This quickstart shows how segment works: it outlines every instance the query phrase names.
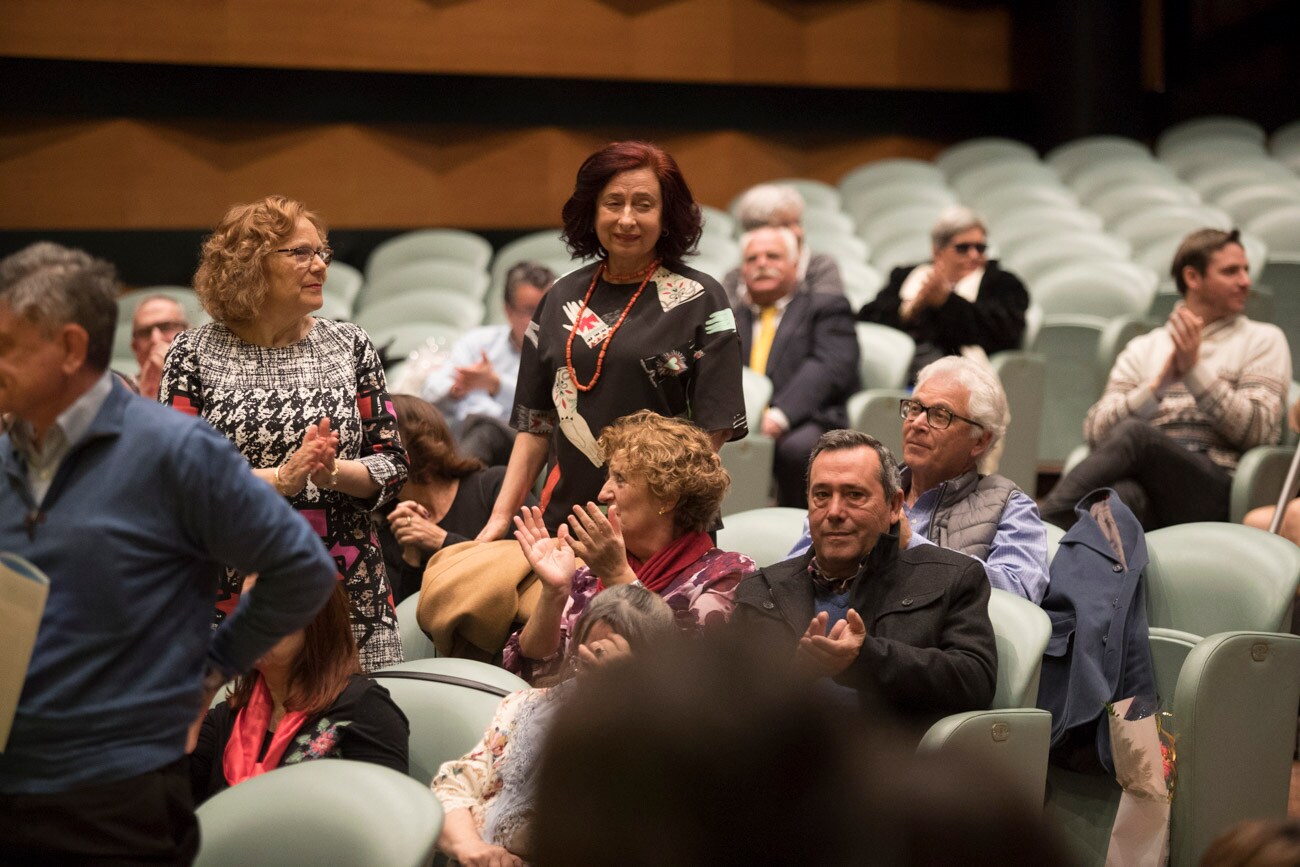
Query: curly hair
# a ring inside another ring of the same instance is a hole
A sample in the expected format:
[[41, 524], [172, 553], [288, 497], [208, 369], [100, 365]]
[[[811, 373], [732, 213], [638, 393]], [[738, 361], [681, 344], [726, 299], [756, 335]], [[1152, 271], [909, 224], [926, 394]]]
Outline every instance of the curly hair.
[[603, 430], [599, 438], [599, 445], [606, 462], [619, 457], [627, 474], [644, 480], [653, 496], [663, 500], [678, 500], [673, 516], [675, 527], [684, 532], [703, 532], [711, 527], [730, 484], [730, 477], [713, 448], [708, 436], [696, 426], [680, 419], [664, 417], [650, 410], [642, 410], [619, 419]]
[[611, 143], [585, 160], [577, 173], [574, 192], [562, 208], [563, 237], [570, 252], [579, 259], [601, 258], [605, 253], [599, 242], [595, 228], [597, 201], [602, 190], [619, 173], [649, 168], [659, 181], [661, 192], [661, 234], [656, 244], [657, 254], [667, 262], [682, 263], [683, 257], [696, 251], [703, 227], [701, 211], [673, 157], [655, 144], [642, 141], [624, 141]]
[[440, 479], [460, 479], [484, 467], [480, 460], [460, 454], [448, 425], [437, 408], [421, 398], [405, 394], [393, 394], [391, 397], [396, 415], [400, 439], [405, 447], [410, 461], [409, 481], [419, 484], [429, 484]]
[[203, 306], [214, 319], [221, 322], [244, 322], [257, 318], [270, 287], [265, 272], [265, 261], [268, 255], [292, 235], [300, 218], [305, 218], [316, 228], [323, 244], [327, 244], [327, 229], [322, 219], [299, 202], [277, 194], [255, 202], [232, 207], [202, 244], [200, 264], [194, 276], [194, 288]]

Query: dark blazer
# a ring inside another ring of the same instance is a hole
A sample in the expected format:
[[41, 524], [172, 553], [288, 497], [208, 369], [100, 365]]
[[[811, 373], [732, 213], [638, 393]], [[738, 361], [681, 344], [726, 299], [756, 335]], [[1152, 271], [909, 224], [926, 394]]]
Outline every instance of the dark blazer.
[[904, 331], [914, 338], [918, 346], [910, 378], [924, 366], [940, 357], [958, 354], [963, 346], [980, 345], [987, 354], [1018, 348], [1025, 329], [1025, 314], [1029, 304], [1029, 296], [1023, 283], [1012, 273], [1001, 269], [996, 261], [989, 261], [986, 266], [975, 301], [971, 302], [953, 293], [940, 307], [923, 311], [906, 324], [899, 317], [900, 292], [905, 279], [918, 265], [895, 268], [891, 273], [887, 286], [858, 312], [858, 319], [890, 326]]
[[[1154, 669], [1150, 650], [1143, 573], [1149, 561], [1141, 524], [1113, 490], [1103, 487], [1087, 494], [1075, 508], [1078, 520], [1063, 538], [1051, 564], [1049, 590], [1042, 604], [1052, 623], [1052, 635], [1043, 661], [1038, 706], [1053, 713], [1052, 744], [1060, 744], [1074, 728], [1087, 726], [1086, 737], [1092, 739], [1094, 725], [1099, 759], [1109, 767], [1109, 733], [1104, 721], [1105, 703], [1132, 696], [1155, 697]], [[1093, 503], [1107, 498], [1124, 556], [1122, 563], [1090, 509]]]
[[[857, 660], [835, 680], [860, 692], [865, 702], [879, 696], [906, 721], [925, 726], [947, 714], [987, 708], [995, 695], [997, 664], [996, 643], [988, 611], [990, 588], [983, 566], [970, 557], [929, 544], [899, 552], [896, 526], [880, 538], [851, 587], [849, 605], [861, 615], [868, 633]], [[770, 566], [744, 579], [737, 590], [732, 622], [742, 634], [768, 647], [788, 647], [792, 654], [814, 614], [813, 586], [807, 570], [811, 553]]]
[[[811, 419], [828, 429], [848, 427], [845, 400], [859, 389], [859, 350], [851, 307], [843, 296], [795, 291], [782, 315], [767, 363], [766, 373], [775, 385], [771, 405], [784, 412], [793, 430]], [[754, 316], [748, 304], [740, 303], [735, 307], [737, 331], [741, 342], [742, 358], [748, 362], [753, 342]]]

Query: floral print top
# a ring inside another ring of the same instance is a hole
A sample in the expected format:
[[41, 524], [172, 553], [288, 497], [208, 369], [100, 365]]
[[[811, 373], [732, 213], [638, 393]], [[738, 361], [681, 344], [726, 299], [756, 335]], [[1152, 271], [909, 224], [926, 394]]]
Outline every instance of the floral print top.
[[[754, 562], [745, 555], [713, 548], [682, 572], [660, 595], [673, 611], [679, 626], [687, 630], [726, 623], [734, 606], [733, 597], [741, 578], [758, 570]], [[503, 667], [530, 682], [558, 673], [576, 622], [590, 601], [599, 591], [597, 576], [584, 566], [575, 573], [571, 594], [561, 617], [560, 644], [555, 654], [543, 660], [530, 659], [521, 652], [519, 644], [520, 632], [512, 633], [503, 650]]]

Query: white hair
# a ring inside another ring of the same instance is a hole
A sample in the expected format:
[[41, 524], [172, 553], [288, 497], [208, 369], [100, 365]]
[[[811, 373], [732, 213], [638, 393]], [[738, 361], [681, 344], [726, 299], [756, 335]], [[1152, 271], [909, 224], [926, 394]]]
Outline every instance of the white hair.
[[793, 231], [785, 227], [773, 227], [764, 225], [745, 232], [739, 239], [739, 245], [743, 260], [750, 242], [759, 234], [763, 232], [774, 232], [782, 239], [785, 245], [790, 262], [797, 262], [799, 258], [799, 240]]
[[[1010, 422], [1010, 414], [1006, 394], [999, 379], [989, 367], [966, 357], [954, 355], [941, 358], [927, 365], [917, 374], [916, 388], [920, 388], [927, 380], [935, 376], [952, 377], [967, 389], [969, 395], [967, 414], [992, 434], [989, 444], [989, 450], [1003, 437]], [[977, 438], [982, 434], [979, 429], [972, 428], [972, 438]]]
[[987, 234], [987, 229], [982, 219], [975, 211], [968, 207], [959, 205], [955, 205], [944, 209], [939, 215], [931, 230], [931, 239], [935, 248], [941, 249], [947, 246], [955, 236], [969, 230], [977, 228]]
[[797, 189], [789, 185], [771, 184], [760, 184], [749, 189], [741, 197], [736, 208], [736, 215], [743, 230], [747, 231], [770, 225], [775, 214], [792, 214], [796, 222], [801, 219], [805, 206], [804, 199]]

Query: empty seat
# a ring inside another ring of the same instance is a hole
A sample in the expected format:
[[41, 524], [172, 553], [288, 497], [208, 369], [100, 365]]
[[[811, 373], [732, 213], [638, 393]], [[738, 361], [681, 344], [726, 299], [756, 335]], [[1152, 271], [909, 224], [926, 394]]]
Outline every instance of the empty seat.
[[372, 280], [393, 269], [415, 262], [430, 260], [442, 260], [458, 262], [479, 270], [486, 269], [492, 255], [491, 245], [481, 236], [459, 229], [428, 229], [404, 233], [382, 243], [373, 250], [367, 261], [365, 270], [367, 279]]
[[982, 193], [989, 192], [1009, 185], [1038, 186], [1049, 188], [1061, 188], [1062, 184], [1056, 173], [1046, 166], [1037, 162], [1008, 161], [973, 167], [951, 178], [951, 185], [965, 201], [977, 201]]
[[1038, 448], [1040, 467], [1060, 467], [1073, 449], [1084, 441], [1083, 422], [1088, 410], [1101, 394], [1107, 372], [1097, 371], [1098, 345], [1109, 320], [1094, 316], [1059, 316], [1046, 318], [1031, 349], [1044, 356], [1046, 365], [1045, 398]]
[[846, 261], [842, 259], [838, 261], [845, 296], [849, 301], [851, 307], [855, 312], [875, 297], [885, 284], [885, 278], [875, 267], [865, 263]]
[[1126, 242], [1109, 236], [1079, 231], [1081, 232], [1061, 232], [1040, 236], [1019, 239], [1012, 252], [1003, 253], [1004, 266], [1018, 275], [1031, 289], [1041, 276], [1063, 265], [1073, 263], [1090, 263], [1102, 261], [1128, 261], [1130, 248]]
[[872, 214], [868, 220], [859, 219], [859, 234], [873, 251], [883, 243], [901, 235], [920, 235], [928, 239], [931, 230], [939, 215], [947, 205], [936, 203], [927, 203], [896, 207], [889, 210]]
[[1041, 307], [1047, 317], [1064, 314], [1087, 314], [1109, 319], [1118, 316], [1145, 313], [1155, 293], [1157, 278], [1151, 270], [1126, 262], [1096, 260], [1092, 262], [1077, 262], [1067, 263], [1038, 276], [1030, 289], [1034, 302]]
[[1275, 209], [1300, 205], [1300, 187], [1292, 188], [1265, 182], [1239, 186], [1224, 192], [1213, 199], [1215, 205], [1228, 213], [1235, 223], [1240, 224], [1246, 222]]
[[479, 325], [483, 318], [483, 305], [478, 300], [456, 291], [431, 289], [403, 294], [379, 300], [366, 306], [356, 314], [354, 321], [367, 330], [422, 321], [444, 323], [463, 329], [467, 329]]
[[856, 228], [856, 223], [850, 215], [842, 210], [831, 210], [823, 208], [806, 208], [800, 221], [805, 234], [815, 232], [827, 234], [836, 234], [853, 235]]
[[1130, 162], [1117, 161], [1099, 164], [1081, 169], [1071, 177], [1068, 184], [1083, 203], [1087, 204], [1096, 196], [1114, 187], [1131, 185], [1137, 183], [1181, 186], [1182, 182], [1172, 169], [1160, 163], [1149, 160], [1135, 160]]
[[846, 195], [843, 208], [856, 222], [859, 228], [880, 218], [883, 214], [898, 209], [912, 207], [927, 207], [936, 215], [944, 208], [958, 203], [956, 194], [948, 188], [911, 182], [901, 182], [872, 188]]
[[1239, 139], [1223, 139], [1188, 143], [1159, 155], [1159, 160], [1180, 175], [1185, 177], [1200, 168], [1228, 161], [1246, 161], [1266, 157], [1267, 153], [1261, 144]]
[[374, 346], [382, 354], [389, 364], [395, 364], [406, 359], [414, 352], [426, 346], [433, 346], [444, 351], [449, 350], [463, 332], [460, 328], [445, 323], [417, 321], [388, 325], [365, 329], [369, 335]]
[[1038, 153], [1027, 144], [1013, 139], [994, 137], [980, 137], [960, 142], [947, 148], [935, 157], [935, 165], [950, 179], [959, 174], [978, 165], [1000, 162], [1019, 162], [1038, 163]]
[[717, 534], [718, 548], [744, 554], [749, 557], [761, 568], [783, 561], [790, 550], [802, 535], [803, 525], [807, 514], [806, 510], [782, 507], [770, 507], [735, 513], [729, 516]]
[[852, 169], [841, 178], [838, 184], [842, 197], [847, 200], [852, 194], [858, 191], [901, 181], [909, 181], [937, 186], [944, 186], [946, 181], [942, 172], [932, 163], [928, 161], [909, 158], [889, 158], [868, 163]]
[[815, 231], [805, 228], [804, 242], [813, 254], [831, 255], [838, 261], [847, 260], [865, 265], [869, 252], [869, 248], [864, 240], [857, 236], [832, 232]]
[[1157, 183], [1136, 183], [1109, 188], [1089, 201], [1087, 207], [1099, 215], [1107, 226], [1134, 212], [1165, 204], [1182, 205], [1193, 205], [1201, 203], [1201, 198], [1195, 190], [1188, 186]]
[[860, 352], [860, 379], [863, 389], [900, 389], [908, 385], [908, 375], [915, 351], [915, 343], [912, 337], [903, 331], [876, 323], [860, 322], [855, 325]]
[[928, 231], [924, 233], [914, 232], [888, 239], [873, 249], [872, 264], [883, 274], [889, 274], [894, 268], [929, 261], [932, 255], [933, 247]]
[[1069, 209], [1079, 208], [1077, 199], [1072, 192], [1062, 186], [1047, 186], [1030, 184], [1008, 183], [983, 191], [968, 199], [981, 214], [992, 221], [1023, 209], [1044, 206]]
[[1156, 153], [1160, 155], [1171, 150], [1177, 150], [1189, 144], [1210, 140], [1239, 139], [1250, 143], [1263, 144], [1266, 136], [1265, 131], [1257, 122], [1240, 117], [1223, 115], [1212, 115], [1191, 119], [1172, 125], [1162, 132], [1157, 138]]
[[379, 302], [400, 295], [431, 290], [443, 290], [461, 294], [477, 301], [483, 298], [488, 288], [489, 276], [482, 269], [452, 261], [425, 260], [414, 262], [391, 269], [381, 270], [378, 276], [369, 281], [365, 291], [358, 302], [358, 312], [364, 311]]
[[1279, 207], [1254, 217], [1245, 224], [1245, 228], [1252, 234], [1257, 236], [1268, 245], [1270, 258], [1281, 262], [1300, 263], [1300, 205]]
[[1107, 227], [1111, 233], [1126, 240], [1136, 248], [1153, 239], [1180, 232], [1185, 235], [1200, 228], [1232, 229], [1232, 219], [1219, 209], [1204, 205], [1190, 205], [1162, 204], [1149, 207], [1120, 218]]
[[1080, 138], [1058, 146], [1045, 154], [1044, 161], [1058, 173], [1062, 179], [1067, 180], [1080, 170], [1089, 166], [1114, 161], [1151, 159], [1151, 152], [1143, 143], [1127, 137], [1107, 135], [1098, 135]]

